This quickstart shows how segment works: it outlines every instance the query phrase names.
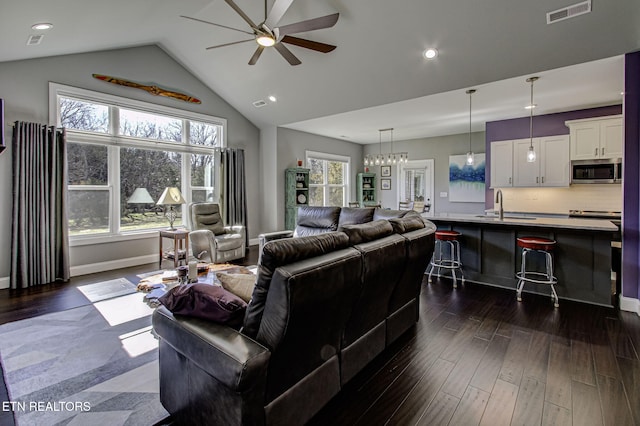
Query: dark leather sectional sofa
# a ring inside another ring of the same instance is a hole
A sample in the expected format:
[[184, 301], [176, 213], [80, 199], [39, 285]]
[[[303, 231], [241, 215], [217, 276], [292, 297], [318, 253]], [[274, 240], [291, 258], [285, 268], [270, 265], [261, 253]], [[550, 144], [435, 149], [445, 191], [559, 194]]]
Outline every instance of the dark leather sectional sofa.
[[[240, 330], [197, 318], [174, 315], [162, 306], [153, 314], [153, 327], [160, 340], [160, 401], [179, 424], [204, 425], [304, 424], [338, 393], [342, 387], [397, 338], [415, 324], [418, 318], [420, 288], [424, 272], [433, 252], [435, 226], [418, 215], [380, 211], [388, 216], [405, 216], [342, 225], [339, 231], [326, 230], [313, 235], [275, 240], [265, 245], [252, 298], [247, 307], [243, 326]], [[350, 212], [356, 215], [374, 212]]]

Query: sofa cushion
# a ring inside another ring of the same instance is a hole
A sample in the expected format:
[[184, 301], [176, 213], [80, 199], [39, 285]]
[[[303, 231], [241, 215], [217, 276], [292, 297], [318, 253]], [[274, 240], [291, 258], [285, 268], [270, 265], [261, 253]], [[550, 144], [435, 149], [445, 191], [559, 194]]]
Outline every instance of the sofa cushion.
[[223, 272], [216, 273], [216, 277], [220, 282], [223, 288], [239, 297], [248, 303], [250, 300], [255, 286], [256, 276], [252, 274], [238, 274]]
[[276, 269], [280, 266], [332, 252], [349, 246], [349, 238], [342, 232], [329, 232], [320, 235], [295, 238], [282, 239], [269, 242], [264, 246], [258, 269], [258, 274], [251, 300], [246, 311], [242, 333], [254, 339], [258, 332], [271, 280]]
[[375, 208], [372, 207], [368, 208], [355, 208], [343, 207], [340, 212], [338, 226], [338, 230], [341, 230], [341, 227], [346, 225], [366, 223], [372, 221], [374, 213]]
[[373, 219], [374, 220], [386, 219], [403, 217], [413, 211], [411, 210], [394, 210], [388, 209], [376, 208], [374, 212]]
[[192, 316], [210, 320], [219, 323], [235, 326], [240, 325], [246, 308], [246, 303], [239, 297], [219, 286], [198, 283], [176, 286], [170, 290], [157, 300], [174, 314]]
[[377, 220], [371, 222], [358, 224], [346, 225], [342, 227], [342, 231], [349, 237], [349, 245], [355, 245], [385, 237], [393, 233], [393, 228], [388, 220]]
[[405, 217], [399, 218], [392, 218], [388, 220], [392, 226], [395, 233], [402, 234], [412, 231], [424, 228], [425, 224], [423, 220], [420, 216], [410, 215], [406, 215]]
[[339, 207], [327, 207], [303, 206], [298, 208], [298, 213], [295, 233], [294, 234], [295, 237], [299, 237], [334, 231], [338, 230], [338, 224], [341, 208]]

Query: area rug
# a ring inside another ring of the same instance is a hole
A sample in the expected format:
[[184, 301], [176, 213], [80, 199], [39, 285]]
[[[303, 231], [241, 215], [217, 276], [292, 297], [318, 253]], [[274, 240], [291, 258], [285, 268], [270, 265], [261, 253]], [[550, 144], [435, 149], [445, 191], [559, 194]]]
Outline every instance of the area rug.
[[150, 426], [170, 416], [159, 402], [159, 386], [157, 341], [151, 333], [151, 309], [142, 301], [143, 294], [137, 293], [109, 299], [78, 308], [6, 324], [0, 326], [0, 358], [5, 375], [10, 401], [1, 403], [3, 408], [10, 407], [13, 411], [18, 425], [111, 425]]
[[125, 278], [120, 278], [111, 280], [76, 287], [85, 295], [90, 302], [95, 302], [137, 292], [136, 291], [136, 286], [131, 282]]

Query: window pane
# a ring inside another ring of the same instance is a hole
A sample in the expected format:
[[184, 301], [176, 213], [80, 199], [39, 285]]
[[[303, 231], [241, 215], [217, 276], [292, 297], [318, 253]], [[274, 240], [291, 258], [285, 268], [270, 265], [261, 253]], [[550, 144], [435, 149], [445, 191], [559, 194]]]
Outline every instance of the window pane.
[[182, 138], [182, 120], [164, 116], [132, 110], [120, 109], [120, 134], [127, 136], [166, 141], [181, 142]]
[[343, 206], [344, 204], [344, 188], [342, 187], [330, 187], [329, 190], [329, 201], [327, 205], [332, 206]]
[[191, 185], [198, 187], [206, 187], [213, 188], [214, 186], [215, 171], [214, 162], [214, 155], [191, 154]]
[[310, 169], [310, 174], [309, 178], [310, 180], [310, 184], [323, 184], [324, 180], [323, 173], [324, 175], [323, 164], [324, 162], [321, 160], [310, 158], [308, 160], [308, 165]]
[[327, 180], [328, 184], [335, 184], [342, 185], [344, 182], [344, 175], [345, 163], [333, 161], [328, 162], [328, 176]]
[[[171, 186], [181, 188], [181, 154], [173, 152], [148, 150], [136, 148], [120, 148], [120, 226], [122, 231], [128, 231], [151, 228], [168, 227], [168, 222], [163, 213], [162, 207], [154, 205], [166, 187]], [[132, 198], [133, 193], [138, 188], [144, 188], [154, 202], [146, 202], [136, 197]], [[182, 211], [181, 206], [175, 206], [178, 216], [173, 226], [182, 225]]]
[[91, 145], [85, 144], [69, 143], [67, 149], [68, 161], [68, 185], [106, 185], [108, 182], [108, 152], [106, 146]]
[[324, 200], [323, 187], [315, 187], [311, 186], [309, 190], [310, 199], [309, 200], [309, 205], [314, 206], [324, 206]]
[[205, 146], [216, 147], [220, 147], [220, 126], [200, 122], [190, 121], [189, 142], [191, 144]]
[[68, 211], [69, 231], [70, 235], [79, 235], [109, 232], [109, 189], [104, 190], [70, 190]]
[[103, 133], [108, 133], [109, 125], [109, 110], [107, 106], [99, 104], [62, 97], [59, 99], [60, 105], [60, 120], [62, 127], [73, 129]]
[[195, 189], [191, 191], [192, 195], [192, 199], [191, 201], [195, 203], [206, 202], [215, 202], [214, 195], [215, 197], [215, 195], [213, 190], [201, 189]]

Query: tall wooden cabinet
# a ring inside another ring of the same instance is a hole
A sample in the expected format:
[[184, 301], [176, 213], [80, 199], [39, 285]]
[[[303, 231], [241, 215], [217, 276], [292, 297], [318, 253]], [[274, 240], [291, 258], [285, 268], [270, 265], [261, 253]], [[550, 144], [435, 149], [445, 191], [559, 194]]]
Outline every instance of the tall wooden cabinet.
[[309, 205], [309, 174], [310, 170], [306, 168], [290, 168], [285, 170], [285, 228], [289, 230], [294, 230], [296, 225], [298, 207]]
[[357, 201], [361, 207], [372, 206], [378, 205], [377, 194], [377, 181], [375, 173], [357, 173]]

